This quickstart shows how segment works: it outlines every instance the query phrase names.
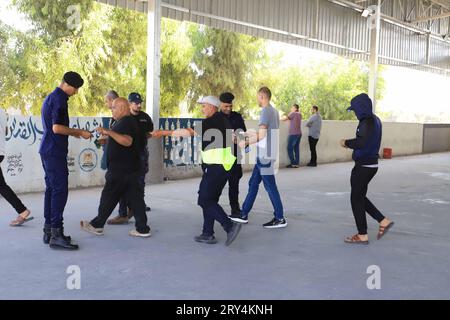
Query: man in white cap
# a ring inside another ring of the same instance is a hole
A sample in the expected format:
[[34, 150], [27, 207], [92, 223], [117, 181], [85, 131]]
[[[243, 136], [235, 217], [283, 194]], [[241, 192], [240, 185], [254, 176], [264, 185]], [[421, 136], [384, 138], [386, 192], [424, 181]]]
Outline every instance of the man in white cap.
[[198, 193], [198, 205], [202, 208], [204, 218], [203, 231], [201, 235], [194, 237], [195, 241], [210, 244], [214, 244], [218, 242], [214, 236], [214, 222], [218, 221], [227, 233], [226, 246], [230, 245], [236, 238], [241, 228], [240, 224], [232, 221], [227, 215], [218, 202], [222, 192], [229, 178], [229, 173], [237, 158], [233, 155], [232, 140], [233, 131], [230, 124], [223, 114], [217, 111], [220, 105], [218, 97], [206, 96], [197, 101], [202, 105], [202, 111], [205, 117], [200, 127], [196, 127], [196, 132], [190, 128], [164, 131], [158, 131], [152, 134], [153, 137], [170, 136], [188, 137], [197, 134], [202, 136], [202, 164], [203, 174]]

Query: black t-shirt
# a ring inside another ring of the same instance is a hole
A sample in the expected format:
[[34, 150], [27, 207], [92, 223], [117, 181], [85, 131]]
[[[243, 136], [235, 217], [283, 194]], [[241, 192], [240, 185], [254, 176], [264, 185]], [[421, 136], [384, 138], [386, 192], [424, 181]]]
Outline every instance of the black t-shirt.
[[137, 115], [133, 115], [133, 117], [137, 120], [140, 132], [141, 145], [144, 149], [147, 145], [147, 135], [149, 132], [153, 132], [154, 128], [153, 122], [150, 116], [146, 113], [142, 111], [140, 111]]
[[197, 134], [201, 134], [202, 140], [202, 151], [206, 151], [206, 148], [211, 149], [231, 147], [233, 146], [232, 141], [232, 133], [233, 131], [231, 125], [224, 115], [217, 111], [214, 115], [209, 118], [203, 119], [201, 127], [201, 132], [197, 131]]
[[139, 131], [138, 124], [135, 118], [131, 116], [126, 116], [115, 122], [111, 130], [118, 133], [131, 136], [133, 140], [132, 146], [128, 147], [123, 146], [116, 142], [113, 138], [109, 137], [108, 140], [107, 156], [108, 162], [107, 164], [108, 170], [114, 173], [125, 174], [133, 173], [139, 171], [140, 167], [139, 146]]

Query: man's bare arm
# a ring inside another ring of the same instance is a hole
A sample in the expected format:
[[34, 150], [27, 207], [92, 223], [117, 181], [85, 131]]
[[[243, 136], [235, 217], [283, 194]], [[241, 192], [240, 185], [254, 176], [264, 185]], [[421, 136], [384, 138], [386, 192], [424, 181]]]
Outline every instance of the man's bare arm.
[[106, 135], [113, 139], [119, 144], [126, 147], [130, 147], [133, 143], [133, 139], [131, 136], [123, 134], [118, 133], [114, 131], [100, 127], [96, 129], [96, 131], [103, 135]]
[[89, 131], [85, 130], [79, 129], [70, 128], [64, 125], [56, 124], [52, 126], [53, 133], [57, 134], [71, 136], [78, 138], [83, 137], [81, 138], [88, 139], [93, 136], [92, 135]]
[[250, 130], [246, 132], [246, 137], [245, 141], [241, 141], [238, 145], [242, 148], [246, 148], [244, 147], [257, 143], [262, 140], [267, 136], [267, 125], [260, 125], [258, 129], [258, 131], [254, 131]]
[[196, 135], [196, 132], [191, 128], [187, 128], [187, 129], [167, 130], [160, 130], [154, 131], [151, 135], [152, 138], [159, 138], [164, 136], [181, 137], [190, 137]]

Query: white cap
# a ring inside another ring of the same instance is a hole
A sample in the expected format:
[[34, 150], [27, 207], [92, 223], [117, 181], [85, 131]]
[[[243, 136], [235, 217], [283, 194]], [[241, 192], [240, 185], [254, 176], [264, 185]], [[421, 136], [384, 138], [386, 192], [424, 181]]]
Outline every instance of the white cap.
[[197, 103], [202, 104], [210, 104], [214, 106], [219, 107], [221, 103], [220, 102], [220, 101], [217, 97], [213, 96], [205, 96], [207, 97], [203, 97], [198, 100]]

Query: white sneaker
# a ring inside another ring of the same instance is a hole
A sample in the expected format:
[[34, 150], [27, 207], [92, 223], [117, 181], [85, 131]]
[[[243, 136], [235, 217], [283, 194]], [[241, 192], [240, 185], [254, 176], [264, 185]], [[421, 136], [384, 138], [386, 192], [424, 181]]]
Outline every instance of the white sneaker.
[[141, 233], [134, 229], [130, 231], [129, 230], [129, 235], [131, 236], [138, 237], [147, 238], [151, 236], [150, 230], [148, 233]]
[[96, 228], [91, 225], [89, 221], [80, 221], [80, 225], [83, 230], [90, 233], [94, 234], [98, 236], [100, 236], [104, 234], [103, 232], [103, 228]]

